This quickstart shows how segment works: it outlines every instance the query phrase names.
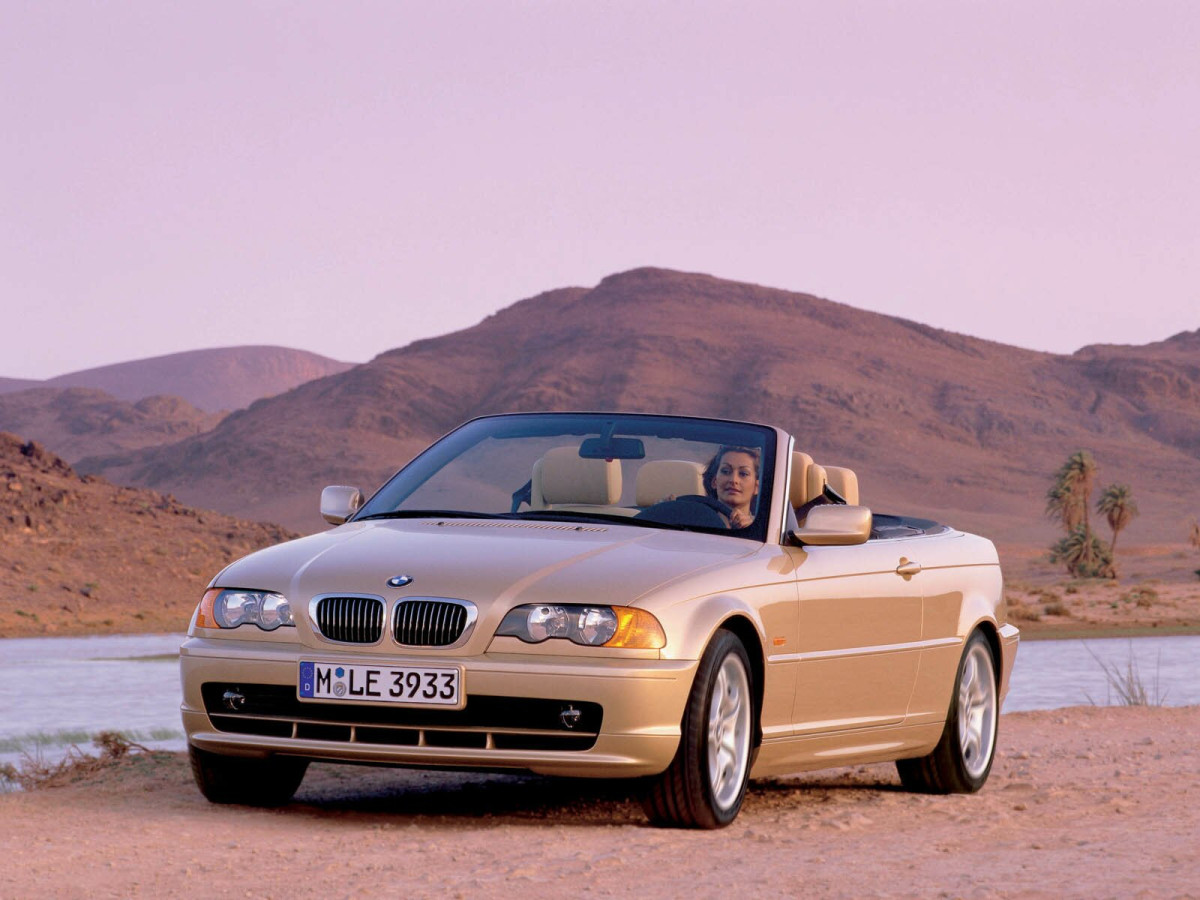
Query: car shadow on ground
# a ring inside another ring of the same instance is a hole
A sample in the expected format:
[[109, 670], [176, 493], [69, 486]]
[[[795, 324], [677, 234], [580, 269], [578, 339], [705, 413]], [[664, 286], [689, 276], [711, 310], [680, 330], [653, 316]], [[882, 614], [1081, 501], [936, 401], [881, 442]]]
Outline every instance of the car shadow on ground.
[[[643, 781], [557, 778], [518, 774], [489, 774], [424, 770], [388, 769], [314, 764], [289, 809], [293, 813], [327, 819], [371, 820], [377, 822], [453, 826], [468, 820], [492, 825], [554, 822], [561, 825], [649, 825], [640, 803]], [[850, 799], [851, 794], [891, 793], [904, 791], [890, 766], [861, 768], [779, 779], [775, 778], [751, 781], [742, 815], [789, 806], [799, 810], [807, 806]]]
[[289, 810], [321, 817], [367, 817], [395, 822], [451, 823], [455, 820], [476, 820], [498, 825], [553, 820], [559, 824], [644, 824], [646, 820], [639, 799], [639, 781], [556, 778], [517, 774], [498, 774], [312, 765]]

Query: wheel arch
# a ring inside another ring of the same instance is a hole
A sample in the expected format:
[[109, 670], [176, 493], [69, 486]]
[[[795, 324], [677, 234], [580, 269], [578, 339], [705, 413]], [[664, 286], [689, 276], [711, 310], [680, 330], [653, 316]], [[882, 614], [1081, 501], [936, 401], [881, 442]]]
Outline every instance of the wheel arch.
[[729, 631], [742, 642], [749, 658], [754, 697], [754, 719], [753, 746], [757, 748], [762, 742], [761, 720], [765, 680], [765, 653], [762, 641], [758, 631], [753, 622], [745, 615], [734, 613], [719, 623], [709, 641], [721, 630]]
[[976, 623], [964, 636], [964, 646], [974, 632], [979, 630], [985, 637], [992, 654], [996, 672], [997, 685], [1004, 684], [1004, 660], [999, 633], [996, 623], [987, 618]]

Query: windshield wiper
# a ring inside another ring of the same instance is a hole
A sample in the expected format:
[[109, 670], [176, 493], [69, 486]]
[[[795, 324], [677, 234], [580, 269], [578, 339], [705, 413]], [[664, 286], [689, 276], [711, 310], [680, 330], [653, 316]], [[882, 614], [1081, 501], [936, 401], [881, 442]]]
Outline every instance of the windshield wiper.
[[430, 509], [416, 509], [412, 510], [397, 510], [386, 512], [381, 512], [357, 517], [354, 521], [389, 519], [424, 518], [474, 518], [489, 519], [510, 518], [506, 515], [462, 510]]

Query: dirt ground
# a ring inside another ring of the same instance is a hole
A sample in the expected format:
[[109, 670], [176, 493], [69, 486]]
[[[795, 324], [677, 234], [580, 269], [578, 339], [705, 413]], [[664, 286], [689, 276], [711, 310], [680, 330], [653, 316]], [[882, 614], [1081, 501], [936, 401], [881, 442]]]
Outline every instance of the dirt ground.
[[1072, 579], [1065, 576], [1061, 565], [1050, 564], [1042, 547], [1002, 545], [1000, 550], [1005, 579], [1005, 594], [1011, 621], [1021, 629], [1023, 639], [1058, 638], [1099, 635], [1200, 634], [1200, 578], [1196, 577], [1200, 554], [1174, 546], [1134, 545], [1119, 552], [1119, 579]]
[[231, 897], [278, 898], [647, 896], [726, 897], [737, 893], [842, 897], [1200, 897], [1200, 747], [1200, 708], [1086, 708], [1003, 715], [997, 761], [986, 788], [971, 796], [922, 796], [902, 792], [892, 765], [847, 768], [753, 783], [742, 814], [731, 827], [714, 833], [649, 828], [627, 784], [313, 765], [294, 803], [277, 811], [213, 806], [199, 797], [182, 754], [139, 755], [70, 785], [0, 796], [0, 897]]

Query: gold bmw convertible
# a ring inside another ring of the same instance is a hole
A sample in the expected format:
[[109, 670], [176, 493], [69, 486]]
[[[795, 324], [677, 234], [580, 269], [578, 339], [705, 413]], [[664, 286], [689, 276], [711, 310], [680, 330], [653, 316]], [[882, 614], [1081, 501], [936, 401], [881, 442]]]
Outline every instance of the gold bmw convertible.
[[327, 487], [320, 502], [330, 530], [259, 551], [226, 567], [204, 592], [181, 650], [182, 711], [196, 783], [211, 802], [276, 806], [292, 798], [310, 761], [524, 771], [553, 775], [637, 778], [652, 822], [676, 826], [719, 828], [737, 817], [750, 777], [894, 759], [904, 786], [922, 792], [976, 792], [988, 778], [996, 746], [998, 716], [1017, 650], [1018, 630], [1006, 621], [998, 556], [990, 541], [925, 519], [875, 513], [860, 501], [853, 471], [816, 462], [779, 428], [724, 420], [610, 413], [494, 415], [472, 420], [430, 446], [366, 501], [355, 487]]

